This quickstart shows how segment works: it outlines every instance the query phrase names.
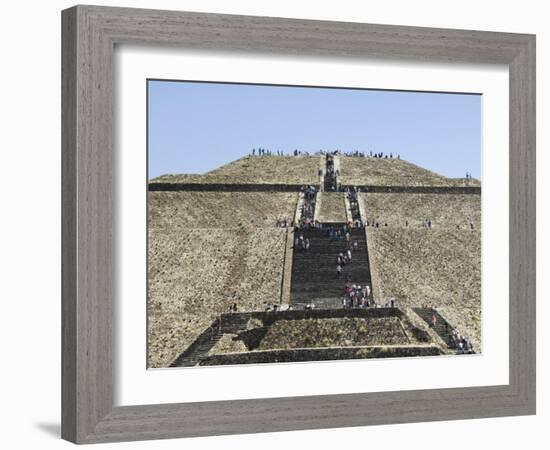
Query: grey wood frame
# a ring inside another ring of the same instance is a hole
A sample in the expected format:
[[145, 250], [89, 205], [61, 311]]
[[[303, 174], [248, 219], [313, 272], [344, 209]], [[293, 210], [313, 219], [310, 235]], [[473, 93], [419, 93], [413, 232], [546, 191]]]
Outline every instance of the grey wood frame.
[[[427, 421], [534, 414], [536, 386], [535, 371], [535, 39], [533, 35], [320, 21], [88, 6], [76, 6], [62, 12], [62, 204], [62, 438], [78, 443], [169, 438]], [[510, 95], [510, 281], [510, 313], [509, 384], [497, 386], [226, 401], [114, 407], [112, 358], [114, 275], [113, 250], [114, 185], [113, 160], [113, 52], [115, 44], [151, 44], [187, 48], [354, 58], [377, 57], [413, 60], [505, 64], [509, 67]]]

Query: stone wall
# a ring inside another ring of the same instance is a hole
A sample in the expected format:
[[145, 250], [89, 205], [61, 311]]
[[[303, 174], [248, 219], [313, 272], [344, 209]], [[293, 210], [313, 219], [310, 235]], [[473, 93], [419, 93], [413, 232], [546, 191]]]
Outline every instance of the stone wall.
[[308, 349], [280, 350], [256, 351], [245, 353], [233, 353], [212, 355], [201, 361], [200, 365], [225, 365], [248, 364], [283, 362], [296, 362], [342, 360], [391, 357], [392, 358], [423, 356], [437, 356], [442, 354], [441, 349], [436, 346], [410, 346], [406, 347], [398, 346], [373, 346], [371, 347], [356, 347]]

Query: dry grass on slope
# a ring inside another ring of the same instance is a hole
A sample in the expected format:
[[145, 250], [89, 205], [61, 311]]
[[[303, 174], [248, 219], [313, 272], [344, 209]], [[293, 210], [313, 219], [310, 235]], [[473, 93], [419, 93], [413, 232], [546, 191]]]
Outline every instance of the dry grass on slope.
[[340, 163], [340, 173], [339, 182], [344, 185], [396, 186], [479, 186], [479, 181], [475, 180], [455, 179], [447, 178], [438, 174], [403, 160], [397, 159], [345, 157], [346, 156], [339, 157]]
[[346, 218], [345, 201], [343, 192], [320, 192], [321, 200], [317, 220], [323, 223], [346, 223]]
[[477, 194], [427, 194], [405, 193], [370, 193], [358, 195], [362, 208], [362, 212], [369, 221], [376, 220], [383, 224], [387, 223], [389, 227], [404, 227], [408, 220], [410, 228], [422, 228], [424, 220], [428, 219], [432, 221], [432, 226], [437, 229], [448, 228], [457, 229], [457, 225], [462, 229], [468, 229], [471, 220], [477, 230], [481, 225], [481, 196]]
[[148, 362], [150, 367], [167, 367], [221, 312], [227, 312], [230, 305], [236, 302], [240, 311], [264, 309], [265, 304], [279, 301], [284, 251], [287, 230], [274, 227], [277, 217], [294, 214], [297, 194], [261, 193], [166, 192], [150, 192], [149, 196], [148, 301]]
[[262, 310], [266, 303], [279, 302], [286, 229], [254, 230], [235, 229], [229, 230], [203, 228], [190, 230], [178, 236], [154, 232], [150, 235], [148, 308], [149, 326], [149, 366], [154, 367], [166, 367], [221, 313], [227, 312], [231, 304], [237, 303], [239, 311]]
[[369, 228], [368, 239], [374, 293], [378, 301], [386, 302], [389, 297], [394, 296], [402, 306], [416, 306], [427, 305], [439, 309], [451, 324], [458, 327], [461, 332], [470, 336], [476, 348], [480, 348], [481, 330], [481, 243], [479, 231], [462, 230], [408, 229], [397, 229], [393, 228], [375, 229]]

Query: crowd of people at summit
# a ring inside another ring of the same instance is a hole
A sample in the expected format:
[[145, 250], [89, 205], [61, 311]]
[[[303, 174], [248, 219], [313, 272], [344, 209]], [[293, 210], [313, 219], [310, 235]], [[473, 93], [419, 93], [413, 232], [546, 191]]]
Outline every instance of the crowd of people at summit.
[[[393, 153], [376, 152], [370, 151], [368, 153], [356, 150], [354, 151], [346, 152], [339, 150], [327, 151], [329, 150], [320, 150], [313, 152], [305, 151], [296, 149], [291, 152], [286, 152], [278, 149], [274, 151], [261, 147], [257, 148], [253, 148], [250, 153], [251, 156], [304, 156], [327, 155], [354, 157], [367, 157], [389, 159], [394, 159]], [[400, 154], [396, 154], [395, 159], [400, 159]]]

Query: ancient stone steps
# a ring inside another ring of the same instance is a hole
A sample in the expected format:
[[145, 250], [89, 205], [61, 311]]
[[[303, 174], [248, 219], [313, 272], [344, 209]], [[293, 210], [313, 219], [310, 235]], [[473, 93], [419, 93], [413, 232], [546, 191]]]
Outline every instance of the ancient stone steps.
[[[330, 252], [317, 253], [313, 252], [308, 255], [297, 254], [294, 261], [304, 262], [305, 263], [317, 261], [319, 262], [319, 265], [315, 265], [320, 268], [323, 264], [334, 268], [336, 266], [339, 253], [347, 254], [344, 252], [340, 252], [341, 249], [335, 249], [334, 251]], [[343, 267], [348, 267], [353, 266], [354, 263], [368, 263], [368, 257], [365, 252], [361, 252], [362, 254], [357, 253], [352, 253], [352, 261]]]
[[202, 333], [172, 364], [173, 367], [189, 367], [198, 365], [202, 359], [206, 357], [211, 348], [213, 348], [223, 335], [221, 331], [210, 330], [211, 326], [207, 331]]
[[325, 159], [326, 163], [325, 173], [324, 180], [324, 191], [335, 191], [337, 188], [337, 179], [335, 171], [334, 161], [334, 157], [330, 155], [326, 155]]
[[235, 334], [246, 329], [250, 316], [247, 314], [222, 314], [202, 333], [195, 340], [171, 365], [173, 367], [188, 367], [198, 365], [203, 359], [207, 357], [209, 352], [218, 342], [224, 334]]
[[[321, 297], [317, 297], [314, 303], [316, 309], [331, 309], [342, 308], [342, 303], [341, 298], [334, 296], [336, 297], [329, 297], [325, 298]], [[293, 308], [298, 309], [303, 308], [312, 303], [308, 302], [307, 298], [300, 302], [300, 296], [297, 296], [293, 304]]]
[[[339, 280], [338, 287], [343, 290], [343, 286], [346, 281], [352, 281], [352, 284], [360, 284], [358, 280], [369, 280], [370, 274], [366, 268], [357, 267], [353, 270], [345, 268], [339, 278], [336, 273], [335, 265], [325, 268], [326, 269], [321, 268], [317, 270], [306, 273], [296, 273], [293, 278], [293, 283], [303, 282], [307, 282], [309, 281], [327, 285], [330, 285]], [[298, 289], [300, 286], [294, 286], [294, 290]], [[350, 280], [351, 277], [355, 280]]]
[[[432, 308], [413, 308], [413, 311], [427, 323], [441, 338], [445, 342], [449, 349], [457, 349], [456, 345], [452, 336], [452, 332], [453, 328], [439, 313], [436, 309]], [[433, 328], [432, 322], [432, 318], [434, 315], [436, 319], [436, 324]]]
[[[300, 230], [295, 232], [295, 236], [301, 235], [310, 241], [310, 246], [308, 250], [294, 249], [293, 256], [290, 303], [295, 308], [300, 308], [308, 304], [315, 304], [317, 308], [342, 308], [342, 298], [344, 294], [344, 286], [347, 281], [353, 284], [364, 285], [370, 283], [370, 274], [366, 238], [364, 229], [350, 229], [350, 241], [358, 241], [358, 250], [352, 252], [352, 262], [344, 266], [340, 278], [336, 274], [337, 258], [340, 253], [346, 253], [348, 244], [345, 239], [333, 239], [329, 236], [328, 227], [324, 225], [323, 229]], [[330, 224], [333, 229], [342, 228], [345, 224]]]

